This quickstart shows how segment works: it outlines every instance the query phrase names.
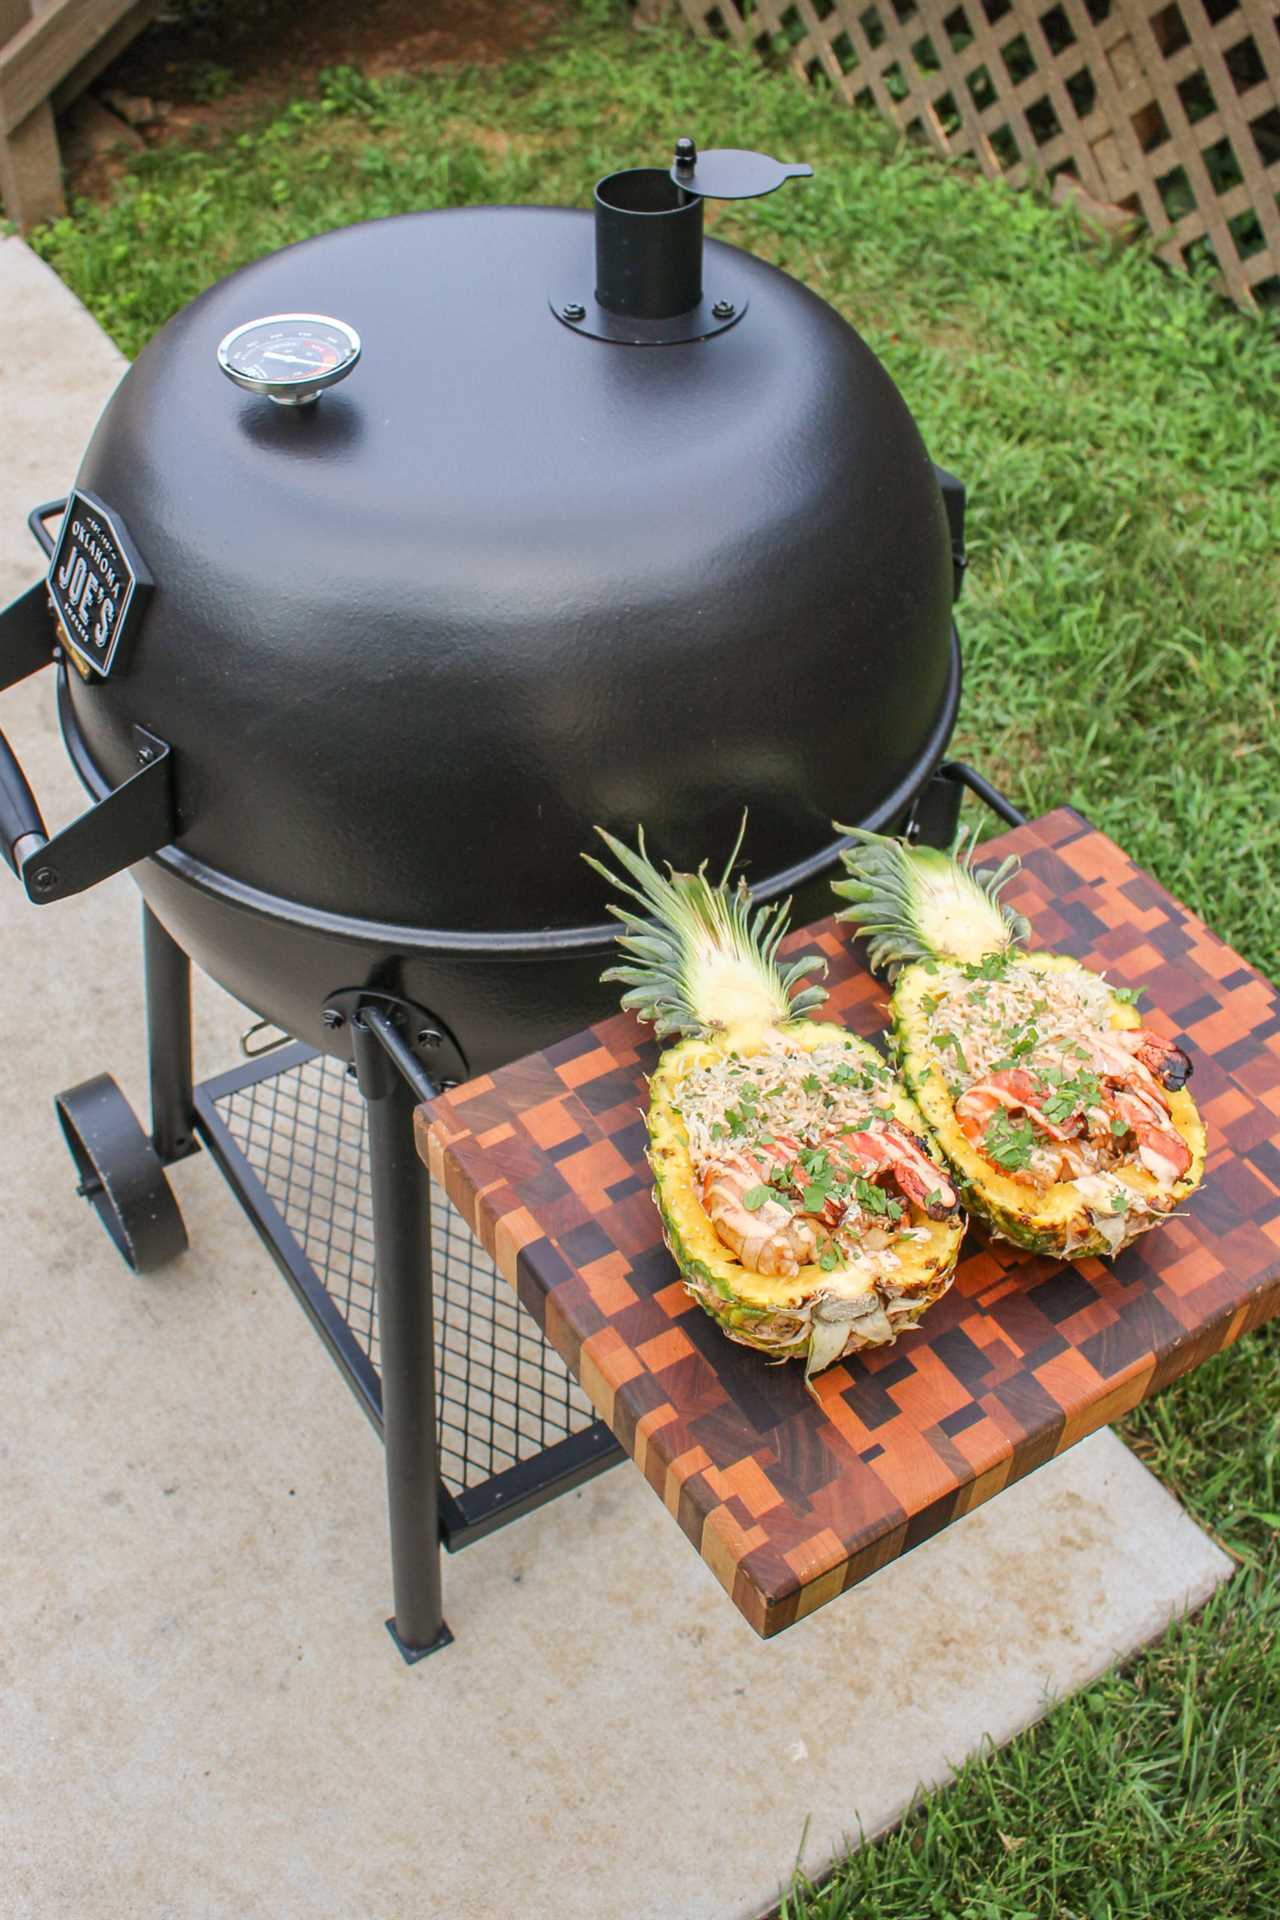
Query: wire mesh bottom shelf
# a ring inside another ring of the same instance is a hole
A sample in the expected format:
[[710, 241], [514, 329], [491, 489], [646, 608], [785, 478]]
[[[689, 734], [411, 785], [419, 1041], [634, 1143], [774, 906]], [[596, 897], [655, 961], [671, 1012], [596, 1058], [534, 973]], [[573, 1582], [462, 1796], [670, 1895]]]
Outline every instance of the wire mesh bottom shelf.
[[[343, 1062], [292, 1046], [286, 1055], [203, 1084], [205, 1123], [214, 1119], [265, 1193], [279, 1219], [255, 1222], [274, 1244], [286, 1229], [354, 1343], [355, 1371], [365, 1373], [365, 1397], [380, 1406], [376, 1377], [379, 1355], [373, 1240], [364, 1103]], [[451, 1204], [436, 1189], [431, 1195], [440, 1473], [445, 1486], [458, 1495], [534, 1459], [574, 1436], [602, 1433], [590, 1404]], [[252, 1197], [228, 1167], [243, 1203], [253, 1212]]]

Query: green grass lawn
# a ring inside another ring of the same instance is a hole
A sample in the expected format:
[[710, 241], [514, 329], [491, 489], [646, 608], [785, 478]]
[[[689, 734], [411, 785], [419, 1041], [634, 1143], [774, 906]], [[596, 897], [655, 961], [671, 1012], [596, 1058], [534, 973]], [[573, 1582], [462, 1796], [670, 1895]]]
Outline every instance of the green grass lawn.
[[[958, 750], [994, 775], [1029, 811], [1076, 804], [1273, 978], [1280, 977], [1280, 352], [1272, 333], [1220, 303], [1207, 284], [1165, 274], [1141, 250], [1099, 251], [1067, 217], [899, 142], [875, 117], [853, 113], [752, 60], [670, 29], [635, 35], [609, 0], [578, 7], [574, 36], [504, 67], [367, 81], [348, 69], [320, 78], [312, 96], [222, 145], [158, 150], [139, 159], [112, 199], [34, 235], [34, 243], [129, 354], [206, 284], [265, 252], [337, 224], [431, 206], [493, 201], [587, 203], [594, 178], [619, 166], [661, 160], [675, 132], [812, 161], [815, 181], [714, 217], [714, 232], [774, 259], [839, 307], [885, 361], [920, 421], [934, 457], [968, 482], [970, 571], [961, 613], [967, 679]], [[893, 1836], [857, 1854], [823, 1890], [797, 1889], [784, 1912], [798, 1916], [1209, 1920], [1280, 1914], [1280, 1417], [1280, 1344], [1272, 1328], [1206, 1367], [1124, 1422], [1127, 1439], [1243, 1564], [1204, 1614], [930, 1798]]]

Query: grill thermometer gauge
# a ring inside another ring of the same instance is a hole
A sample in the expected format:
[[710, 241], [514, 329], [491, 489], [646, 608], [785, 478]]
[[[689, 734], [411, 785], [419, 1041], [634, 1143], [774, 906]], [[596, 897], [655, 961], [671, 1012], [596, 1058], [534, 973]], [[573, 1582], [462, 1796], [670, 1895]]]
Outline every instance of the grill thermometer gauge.
[[271, 315], [247, 322], [226, 334], [217, 348], [217, 361], [224, 374], [238, 386], [286, 406], [301, 406], [314, 402], [322, 391], [346, 377], [358, 362], [362, 349], [359, 335], [348, 324], [327, 316], [301, 313]]

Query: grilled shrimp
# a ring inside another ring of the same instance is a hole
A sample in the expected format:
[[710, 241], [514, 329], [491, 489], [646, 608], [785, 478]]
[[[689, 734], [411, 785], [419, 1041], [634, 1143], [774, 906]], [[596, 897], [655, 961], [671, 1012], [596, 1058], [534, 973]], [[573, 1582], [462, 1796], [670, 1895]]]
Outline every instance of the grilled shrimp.
[[1150, 1028], [1114, 1031], [1106, 1037], [1116, 1042], [1136, 1060], [1165, 1089], [1176, 1091], [1184, 1087], [1192, 1072], [1192, 1062], [1183, 1049], [1168, 1041]]
[[968, 1138], [981, 1149], [988, 1124], [998, 1108], [1027, 1112], [1046, 1136], [1063, 1143], [1079, 1134], [1083, 1124], [1079, 1115], [1071, 1115], [1063, 1125], [1050, 1122], [1043, 1113], [1043, 1103], [1051, 1090], [1038, 1083], [1026, 1069], [1017, 1068], [992, 1074], [977, 1082], [961, 1095], [955, 1106], [957, 1120]]
[[992, 1074], [967, 1090], [956, 1103], [956, 1116], [967, 1137], [984, 1152], [987, 1126], [998, 1108], [1025, 1112], [1047, 1141], [1035, 1149], [1026, 1168], [1011, 1175], [1041, 1186], [1091, 1170], [1078, 1142], [1085, 1132], [1091, 1147], [1100, 1136], [1105, 1141], [1113, 1116], [1134, 1134], [1139, 1163], [1160, 1180], [1173, 1184], [1191, 1164], [1191, 1153], [1169, 1122], [1170, 1106], [1164, 1087], [1181, 1086], [1191, 1069], [1185, 1054], [1149, 1030], [1142, 1029], [1091, 1036], [1093, 1063], [1101, 1079], [1101, 1107], [1070, 1115], [1061, 1125], [1047, 1120], [1042, 1106], [1049, 1093], [1023, 1068]]
[[[1008, 1177], [1043, 1190], [1057, 1182], [1091, 1170], [1091, 1164], [1080, 1145], [1094, 1115], [1077, 1111], [1059, 1123], [1048, 1119], [1043, 1106], [1053, 1090], [1024, 1069], [1018, 1068], [991, 1074], [967, 1090], [956, 1103], [956, 1117], [969, 1140], [986, 1154], [985, 1137], [990, 1120], [998, 1109], [1026, 1113], [1041, 1136], [1022, 1169], [1002, 1169]], [[1107, 1116], [1097, 1115], [1105, 1131]]]
[[1150, 1029], [1116, 1030], [1090, 1036], [1094, 1066], [1104, 1079], [1120, 1088], [1132, 1087], [1156, 1098], [1167, 1113], [1170, 1105], [1165, 1091], [1181, 1089], [1191, 1072], [1191, 1062], [1183, 1050], [1165, 1041]]
[[954, 1213], [959, 1203], [954, 1186], [931, 1160], [920, 1143], [899, 1126], [887, 1124], [875, 1130], [864, 1130], [848, 1136], [836, 1136], [824, 1143], [833, 1161], [865, 1176], [884, 1172], [894, 1179], [904, 1196], [933, 1220], [944, 1220]]
[[[800, 1157], [805, 1148], [794, 1137], [775, 1134], [766, 1156], [744, 1150], [708, 1165], [703, 1177], [703, 1203], [719, 1237], [749, 1269], [767, 1277], [790, 1277], [818, 1254], [819, 1229], [831, 1234], [858, 1204], [846, 1194], [828, 1193], [820, 1210], [806, 1213], [792, 1210], [779, 1199], [767, 1198], [754, 1210], [744, 1204], [744, 1195], [768, 1181], [779, 1168], [787, 1169], [789, 1192], [800, 1196], [809, 1182]], [[851, 1184], [856, 1174], [871, 1179], [886, 1174], [910, 1202], [935, 1221], [949, 1218], [960, 1204], [954, 1186], [931, 1160], [920, 1143], [898, 1126], [888, 1125], [851, 1134], [831, 1134], [817, 1144], [842, 1182]]]
[[1160, 1103], [1145, 1093], [1135, 1089], [1125, 1089], [1114, 1094], [1112, 1104], [1118, 1117], [1135, 1134], [1139, 1163], [1158, 1180], [1172, 1185], [1186, 1172], [1191, 1163], [1191, 1152], [1179, 1134], [1169, 1124]]
[[1139, 1163], [1158, 1180], [1173, 1184], [1191, 1165], [1191, 1150], [1170, 1123], [1171, 1106], [1166, 1089], [1174, 1092], [1183, 1086], [1191, 1071], [1191, 1063], [1184, 1051], [1149, 1029], [1131, 1029], [1101, 1036], [1098, 1051], [1103, 1063], [1105, 1105], [1135, 1136]]
[[743, 1266], [765, 1277], [786, 1278], [794, 1276], [816, 1254], [817, 1238], [814, 1226], [779, 1202], [768, 1198], [754, 1211], [743, 1206], [743, 1195], [766, 1180], [769, 1171], [745, 1152], [707, 1166], [703, 1182], [703, 1204], [721, 1240], [738, 1256]]

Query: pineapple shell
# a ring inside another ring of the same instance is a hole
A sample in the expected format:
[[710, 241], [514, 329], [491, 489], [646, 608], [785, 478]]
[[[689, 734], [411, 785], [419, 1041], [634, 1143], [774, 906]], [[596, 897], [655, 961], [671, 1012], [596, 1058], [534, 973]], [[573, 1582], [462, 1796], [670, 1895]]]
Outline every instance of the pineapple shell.
[[[1057, 1182], [1043, 1193], [999, 1171], [968, 1139], [957, 1120], [947, 1085], [943, 1059], [928, 1040], [928, 1022], [920, 1001], [930, 988], [932, 969], [928, 963], [907, 965], [898, 974], [891, 1002], [895, 1051], [906, 1085], [920, 1109], [956, 1181], [963, 1204], [998, 1235], [1029, 1251], [1061, 1257], [1113, 1256], [1163, 1217], [1130, 1209], [1119, 1232], [1113, 1217], [1102, 1230], [1098, 1216], [1074, 1181]], [[1204, 1176], [1205, 1128], [1191, 1095], [1185, 1089], [1170, 1093], [1171, 1122], [1192, 1155], [1191, 1165], [1172, 1191], [1175, 1206], [1191, 1194]], [[1043, 972], [1086, 971], [1071, 957], [1038, 952], [1010, 954], [1009, 964]], [[1142, 1200], [1157, 1191], [1157, 1181], [1143, 1168], [1127, 1165], [1113, 1179]], [[1112, 1029], [1139, 1028], [1142, 1018], [1128, 1001], [1113, 997], [1108, 1020]]]
[[[853, 1300], [837, 1290], [841, 1276], [810, 1263], [791, 1278], [770, 1279], [745, 1269], [719, 1238], [703, 1206], [682, 1120], [674, 1108], [682, 1079], [693, 1068], [735, 1052], [744, 1057], [779, 1036], [809, 1052], [839, 1036], [850, 1045], [852, 1058], [883, 1070], [882, 1057], [866, 1043], [828, 1023], [800, 1021], [766, 1032], [747, 1030], [686, 1039], [664, 1052], [652, 1077], [647, 1122], [655, 1201], [663, 1222], [664, 1237], [689, 1292], [732, 1340], [755, 1348], [774, 1359], [806, 1358], [806, 1378], [846, 1355], [871, 1346], [889, 1344], [945, 1292], [952, 1279], [965, 1229], [962, 1216], [936, 1223], [913, 1210], [913, 1224], [927, 1228], [929, 1237], [903, 1252], [891, 1299], [882, 1297], [874, 1284]], [[899, 1122], [933, 1149], [919, 1110], [899, 1086], [889, 1101]]]

